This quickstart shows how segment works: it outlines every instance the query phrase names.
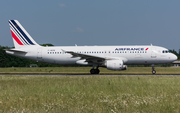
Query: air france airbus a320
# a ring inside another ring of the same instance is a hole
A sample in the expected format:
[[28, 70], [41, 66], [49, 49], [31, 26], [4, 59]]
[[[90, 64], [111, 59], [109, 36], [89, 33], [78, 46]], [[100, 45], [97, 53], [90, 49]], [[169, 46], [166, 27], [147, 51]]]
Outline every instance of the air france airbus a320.
[[152, 73], [155, 74], [156, 72], [154, 69], [154, 64], [158, 64], [171, 63], [176, 60], [177, 60], [177, 56], [169, 52], [167, 48], [157, 46], [149, 45], [143, 46], [137, 45], [139, 46], [61, 46], [47, 47], [43, 47], [37, 44], [33, 39], [23, 27], [17, 20], [9, 20], [10, 29], [12, 36], [15, 48], [11, 49], [6, 49], [6, 53], [16, 56], [36, 61], [49, 63], [63, 65], [75, 65], [73, 64], [82, 65], [89, 65], [93, 67], [90, 71], [91, 74], [99, 74], [100, 70], [99, 71], [98, 67], [105, 67], [110, 70], [124, 70], [128, 69], [126, 65], [134, 64], [138, 65], [139, 64], [152, 64]]

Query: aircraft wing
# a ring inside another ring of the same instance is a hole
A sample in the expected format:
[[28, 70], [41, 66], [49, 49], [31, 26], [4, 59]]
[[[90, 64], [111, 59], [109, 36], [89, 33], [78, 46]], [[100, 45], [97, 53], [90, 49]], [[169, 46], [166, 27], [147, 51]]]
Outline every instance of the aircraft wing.
[[106, 60], [116, 60], [114, 59], [118, 60], [116, 59], [121, 59], [125, 61], [126, 61], [128, 60], [124, 58], [110, 57], [104, 57], [92, 55], [87, 54], [77, 53], [72, 51], [68, 51], [62, 50], [63, 51], [72, 55], [74, 56], [72, 58], [76, 57], [80, 57], [81, 59], [80, 60], [84, 59], [87, 61], [85, 62], [100, 64], [104, 62]]

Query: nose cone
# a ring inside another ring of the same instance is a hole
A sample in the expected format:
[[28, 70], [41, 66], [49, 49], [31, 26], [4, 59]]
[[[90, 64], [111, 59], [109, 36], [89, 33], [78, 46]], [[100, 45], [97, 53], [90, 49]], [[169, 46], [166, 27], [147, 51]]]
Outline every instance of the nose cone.
[[176, 61], [177, 60], [177, 56], [173, 54], [172, 53], [171, 57], [170, 57], [172, 61]]

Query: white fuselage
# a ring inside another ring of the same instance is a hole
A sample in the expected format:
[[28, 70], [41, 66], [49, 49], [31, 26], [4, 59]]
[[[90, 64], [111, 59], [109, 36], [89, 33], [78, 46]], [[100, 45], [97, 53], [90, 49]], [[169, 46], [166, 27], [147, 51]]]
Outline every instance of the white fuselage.
[[[28, 53], [24, 53], [5, 51], [9, 54], [37, 61], [63, 65], [82, 64], [77, 62], [78, 61], [82, 59], [82, 57], [77, 57], [79, 56], [74, 57], [70, 54], [65, 52], [66, 51], [73, 51], [71, 52], [92, 56], [99, 57], [107, 59], [121, 59], [125, 65], [132, 64], [157, 64], [170, 63], [176, 60], [177, 56], [171, 53], [169, 53], [167, 49], [162, 47], [156, 46], [54, 46], [50, 47], [34, 46], [27, 46], [19, 49], [22, 51], [26, 51]], [[88, 64], [86, 65], [90, 65], [92, 64]]]

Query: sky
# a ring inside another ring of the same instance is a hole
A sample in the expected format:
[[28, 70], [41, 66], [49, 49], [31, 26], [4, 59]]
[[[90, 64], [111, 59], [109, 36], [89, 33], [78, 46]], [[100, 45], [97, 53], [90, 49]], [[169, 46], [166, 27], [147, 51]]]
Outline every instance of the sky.
[[18, 20], [27, 31], [33, 38], [37, 43], [42, 44], [50, 43], [57, 46], [73, 46], [76, 44], [79, 46], [90, 45], [88, 46], [97, 45], [151, 45], [162, 46], [168, 49], [174, 49], [179, 52], [180, 46], [180, 0], [114, 0], [2, 0], [0, 3], [0, 45], [5, 46], [14, 47], [13, 43], [8, 22], [8, 20], [12, 20], [14, 19]]

